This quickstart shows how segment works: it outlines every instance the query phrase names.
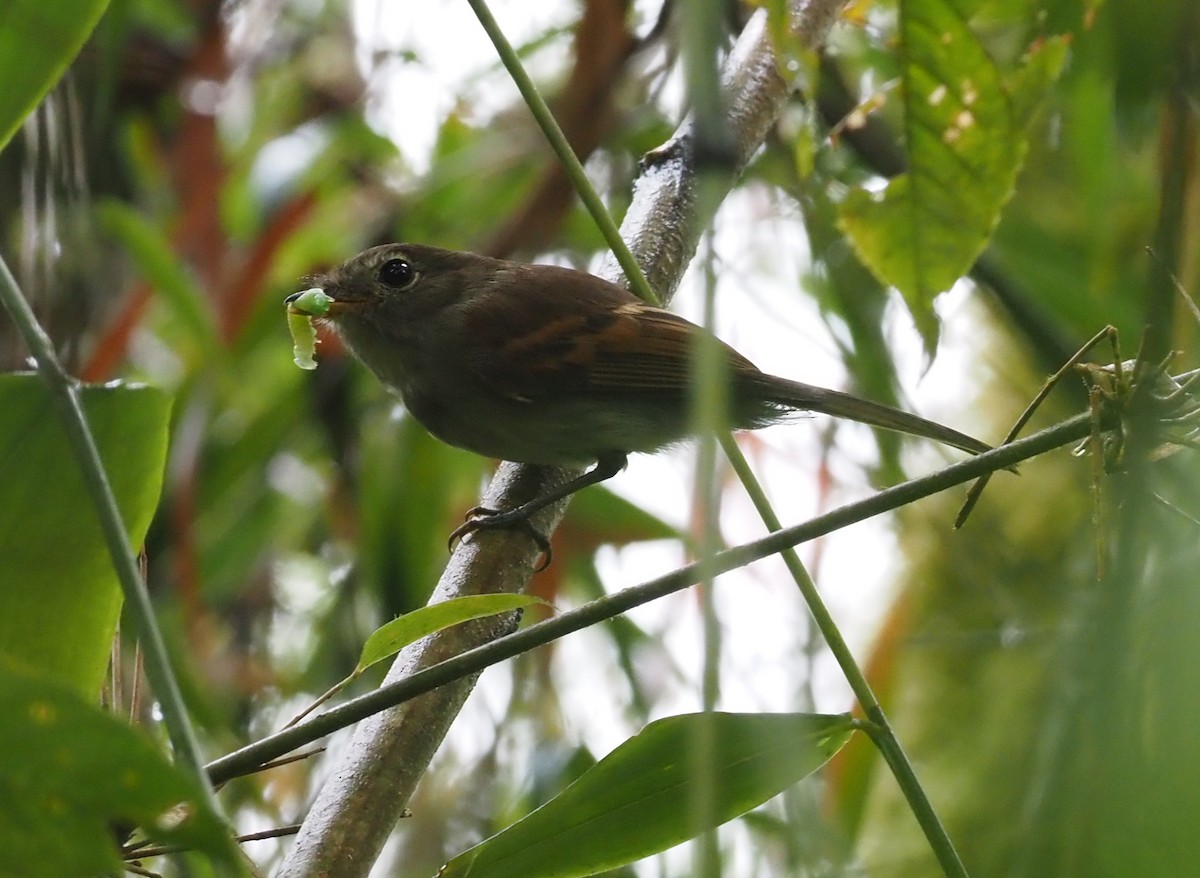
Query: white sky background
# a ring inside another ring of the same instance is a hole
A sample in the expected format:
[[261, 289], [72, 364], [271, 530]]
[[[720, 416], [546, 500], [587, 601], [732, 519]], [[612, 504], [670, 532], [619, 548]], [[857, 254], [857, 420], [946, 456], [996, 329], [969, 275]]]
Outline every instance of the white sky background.
[[[438, 128], [469, 81], [468, 104], [479, 121], [514, 105], [517, 93], [467, 4], [459, 2], [413, 4], [362, 0], [354, 6], [361, 65], [372, 74], [371, 122], [395, 140], [413, 174], [424, 173]], [[766, 371], [817, 384], [843, 387], [844, 375], [833, 341], [811, 302], [796, 290], [808, 254], [803, 229], [794, 209], [759, 188], [732, 195], [717, 217], [714, 245], [718, 260], [718, 333]], [[771, 558], [719, 580], [715, 599], [723, 634], [722, 709], [847, 711], [851, 704], [850, 692], [827, 653], [819, 656], [811, 682], [796, 678], [805, 649], [808, 614], [780, 561]], [[756, 445], [742, 444], [786, 525], [870, 494], [860, 465], [874, 462], [874, 444], [867, 427], [839, 424], [829, 464], [836, 484], [822, 507], [815, 480], [829, 419], [820, 416], [758, 432]], [[859, 661], [865, 661], [871, 638], [889, 602], [888, 575], [900, 563], [895, 538], [877, 519], [840, 531], [820, 544], [820, 566], [811, 570]], [[614, 658], [601, 636], [586, 632], [566, 638], [556, 646], [555, 664], [567, 725], [599, 755], [627, 737]], [[964, 298], [958, 293], [941, 302], [946, 332], [939, 359], [924, 377], [920, 343], [902, 307], [889, 308], [889, 333], [900, 353], [899, 373], [913, 409], [936, 420], [944, 414], [930, 404], [961, 389], [966, 350], [953, 329]], [[662, 715], [698, 708], [702, 662], [698, 600], [691, 590], [631, 612], [632, 620], [650, 632], [659, 632], [691, 687], [663, 686], [673, 700], [658, 705]], [[655, 456], [637, 455], [608, 487], [684, 529], [691, 502], [692, 448]], [[680, 544], [661, 543], [601, 552], [599, 560], [607, 589], [615, 591], [676, 567], [685, 560]], [[493, 0], [492, 11], [515, 46], [553, 26], [569, 26], [578, 14], [575, 3]], [[737, 489], [726, 495], [721, 525], [728, 544], [742, 543], [764, 533], [751, 506]], [[465, 708], [495, 718], [502, 714], [510, 691], [492, 671]], [[527, 61], [533, 75], [560, 68], [571, 42], [568, 34]], [[910, 441], [914, 472], [933, 468], [957, 455]], [[696, 319], [699, 299], [696, 271], [682, 285], [674, 309]], [[472, 735], [492, 726], [463, 719], [452, 730], [451, 742], [470, 752]], [[644, 20], [657, 12], [658, 3], [637, 3]], [[801, 558], [812, 562], [816, 546], [801, 546]], [[804, 703], [804, 686], [811, 685], [814, 704]]]

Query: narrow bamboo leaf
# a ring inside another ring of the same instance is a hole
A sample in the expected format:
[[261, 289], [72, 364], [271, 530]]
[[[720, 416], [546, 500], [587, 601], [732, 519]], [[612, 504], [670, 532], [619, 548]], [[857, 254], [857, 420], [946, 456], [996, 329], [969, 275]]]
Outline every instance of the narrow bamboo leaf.
[[1012, 191], [1027, 148], [1027, 121], [1062, 67], [1066, 45], [1063, 39], [1050, 39], [1034, 47], [1017, 73], [1007, 80], [967, 22], [961, 0], [901, 0], [899, 34], [904, 52], [902, 75], [905, 130], [909, 161], [909, 172], [892, 179], [884, 191], [853, 190], [840, 207], [840, 222], [862, 259], [883, 282], [896, 286], [903, 295], [929, 350], [937, 343], [937, 325], [931, 301], [964, 274], [985, 246]]
[[[0, 653], [69, 681], [86, 697], [94, 696], [102, 682], [121, 601], [120, 588], [100, 530], [98, 519], [43, 380], [33, 374], [0, 374], [0, 458], [3, 462], [4, 498], [0, 512]], [[157, 504], [166, 455], [170, 397], [154, 388], [110, 385], [83, 388], [82, 401], [133, 546], [141, 544]]]
[[0, 658], [0, 838], [3, 842], [5, 864], [0, 872], [33, 878], [121, 873], [116, 827], [140, 827], [155, 841], [183, 845], [206, 854], [235, 874], [237, 855], [220, 819], [210, 810], [193, 777], [168, 764], [156, 747], [133, 729], [45, 675], [29, 673]]
[[541, 599], [528, 595], [504, 593], [460, 597], [423, 607], [399, 617], [381, 626], [368, 637], [354, 674], [358, 674], [375, 663], [391, 656], [407, 645], [445, 628], [470, 620], [519, 609], [535, 604], [546, 604]]
[[527, 595], [505, 593], [458, 597], [422, 608], [397, 618], [377, 629], [368, 637], [357, 665], [351, 674], [334, 685], [289, 722], [286, 727], [292, 726], [328, 701], [372, 665], [394, 655], [409, 644], [445, 628], [470, 620], [515, 610], [537, 603], [546, 604], [541, 599]]
[[764, 803], [817, 769], [847, 742], [854, 727], [849, 716], [801, 714], [747, 714], [681, 715], [653, 722], [609, 754], [558, 796], [517, 823], [451, 860], [439, 873], [440, 878], [568, 878], [595, 874], [667, 849], [713, 827], [699, 824], [689, 806], [695, 799], [698, 787], [690, 752], [701, 723], [714, 723], [718, 761], [702, 778], [715, 784], [709, 791], [718, 825]]
[[49, 3], [44, 0], [5, 0], [0, 5], [0, 81], [5, 85], [0, 91], [0, 150], [7, 144], [26, 117], [59, 79], [91, 33], [108, 4], [108, 0], [61, 0]]
[[184, 264], [177, 256], [161, 228], [127, 205], [110, 198], [99, 205], [98, 215], [105, 231], [115, 237], [129, 252], [142, 274], [160, 295], [188, 336], [188, 341], [202, 350], [212, 352], [218, 341], [214, 315], [201, 289]]

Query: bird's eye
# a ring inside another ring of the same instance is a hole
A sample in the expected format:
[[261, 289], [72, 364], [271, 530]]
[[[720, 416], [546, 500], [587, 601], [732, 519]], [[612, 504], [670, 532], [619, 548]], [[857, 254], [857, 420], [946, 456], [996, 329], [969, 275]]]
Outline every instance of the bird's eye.
[[400, 258], [392, 258], [381, 264], [378, 270], [378, 280], [388, 286], [398, 289], [402, 289], [410, 285], [415, 279], [416, 273], [412, 266], [407, 260]]

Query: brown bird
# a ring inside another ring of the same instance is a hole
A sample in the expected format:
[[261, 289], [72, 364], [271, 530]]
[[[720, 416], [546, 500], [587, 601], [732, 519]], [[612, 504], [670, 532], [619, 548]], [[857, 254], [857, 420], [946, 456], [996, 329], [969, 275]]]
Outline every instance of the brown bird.
[[[588, 273], [560, 267], [518, 263], [415, 244], [390, 244], [368, 249], [311, 282], [332, 299], [327, 315], [351, 350], [382, 382], [397, 391], [410, 413], [441, 441], [488, 456], [523, 463], [594, 467], [579, 477], [511, 511], [476, 510], [456, 536], [485, 527], [514, 525], [552, 502], [619, 473], [631, 452], [654, 452], [688, 437], [693, 428], [690, 410], [693, 348], [703, 329], [674, 313], [646, 304], [625, 289]], [[731, 347], [717, 341], [728, 377], [729, 425], [735, 429], [754, 429], [779, 422], [795, 411], [819, 412], [934, 440], [977, 454], [990, 446], [960, 432], [909, 413], [843, 393], [764, 373]]]

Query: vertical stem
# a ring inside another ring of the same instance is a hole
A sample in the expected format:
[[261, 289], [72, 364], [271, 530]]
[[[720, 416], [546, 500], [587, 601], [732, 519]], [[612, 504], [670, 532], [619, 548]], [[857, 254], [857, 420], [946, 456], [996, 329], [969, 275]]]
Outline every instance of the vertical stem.
[[161, 704], [164, 722], [178, 758], [199, 780], [213, 808], [218, 808], [204, 772], [204, 763], [196, 737], [188, 718], [147, 591], [141, 578], [125, 527], [79, 398], [77, 383], [65, 371], [54, 353], [52, 342], [38, 322], [4, 260], [0, 257], [0, 300], [12, 316], [26, 344], [36, 360], [38, 372], [47, 383], [57, 411], [82, 472], [85, 485], [96, 508], [102, 533], [145, 652], [145, 671]]
[[[719, 511], [720, 507], [720, 486], [717, 478], [716, 431], [727, 422], [727, 376], [715, 336], [706, 333], [699, 337], [693, 355], [693, 421], [700, 437], [694, 482], [701, 528], [699, 535], [699, 564], [702, 572], [699, 588], [703, 618], [702, 706], [705, 716], [711, 718], [719, 697], [720, 632], [714, 604], [712, 560], [720, 547]], [[698, 826], [709, 827], [716, 825], [713, 791], [716, 754], [715, 731], [711, 722], [700, 723], [692, 748], [691, 757], [698, 793], [691, 807]], [[721, 868], [717, 831], [714, 827], [698, 835], [693, 873], [701, 878], [720, 878]], [[714, 321], [716, 279], [713, 269], [712, 234], [703, 237], [701, 262], [705, 271], [703, 323], [710, 330]]]
[[[867, 730], [892, 772], [947, 878], [967, 878], [967, 873], [948, 834], [931, 804], [864, 674], [854, 658], [814, 583], [794, 549], [786, 549], [781, 554], [833, 655], [870, 722]], [[728, 433], [721, 437], [723, 448], [769, 531], [781, 531], [782, 525], [769, 504], [761, 487], [737, 445]]]
[[726, 126], [720, 86], [718, 60], [725, 33], [723, 22], [726, 6], [723, 0], [687, 0], [682, 5], [680, 18], [684, 70], [692, 112], [695, 123], [697, 160], [701, 167], [707, 164], [721, 164], [732, 168], [736, 162], [733, 139]]
[[1194, 12], [1183, 17], [1177, 59], [1180, 81], [1173, 83], [1168, 91], [1160, 133], [1159, 166], [1159, 205], [1154, 240], [1156, 259], [1150, 260], [1150, 278], [1147, 287], [1145, 323], [1146, 329], [1141, 356], [1150, 362], [1157, 362], [1166, 357], [1171, 347], [1175, 298], [1175, 278], [1180, 276], [1186, 255], [1189, 228], [1187, 207], [1195, 188], [1195, 158], [1200, 135], [1189, 84], [1185, 80], [1189, 66], [1186, 46], [1192, 46], [1194, 33], [1200, 26], [1200, 16]]
[[633, 292], [645, 301], [658, 304], [660, 299], [652, 289], [587, 175], [548, 106], [522, 65], [517, 54], [503, 33], [484, 0], [468, 0], [477, 18], [495, 47], [501, 60], [550, 144], [585, 207], [601, 232], [625, 274]]
[[[878, 731], [873, 737], [914, 812], [946, 875], [965, 878], [966, 872], [942, 824], [933, 809], [873, 693], [796, 553], [790, 550], [782, 555], [862, 707]], [[711, 189], [717, 204], [727, 184], [706, 186], [708, 179], [716, 185], [727, 171], [719, 90], [707, 88], [717, 83], [716, 51], [719, 44], [720, 4], [706, 0], [694, 0], [687, 5], [685, 17], [685, 59], [697, 128], [698, 163], [710, 172], [698, 174], [698, 216], [712, 216], [716, 206], [706, 193]], [[553, 116], [483, 0], [468, 0], [583, 202], [600, 229], [635, 292], [648, 302], [658, 301]], [[738, 474], [770, 530], [782, 527], [731, 436], [720, 439]], [[720, 874], [715, 839], [705, 835], [698, 874]], [[697, 352], [696, 383], [703, 394], [723, 383], [706, 381], [704, 346]], [[706, 497], [703, 472], [715, 472], [704, 460], [707, 442], [701, 441], [698, 464], [697, 496]], [[715, 679], [710, 693], [706, 652], [705, 707], [711, 695], [715, 704]], [[699, 411], [711, 410], [712, 400], [702, 396]], [[706, 631], [710, 612], [706, 605]], [[710, 554], [703, 546], [701, 558]]]

